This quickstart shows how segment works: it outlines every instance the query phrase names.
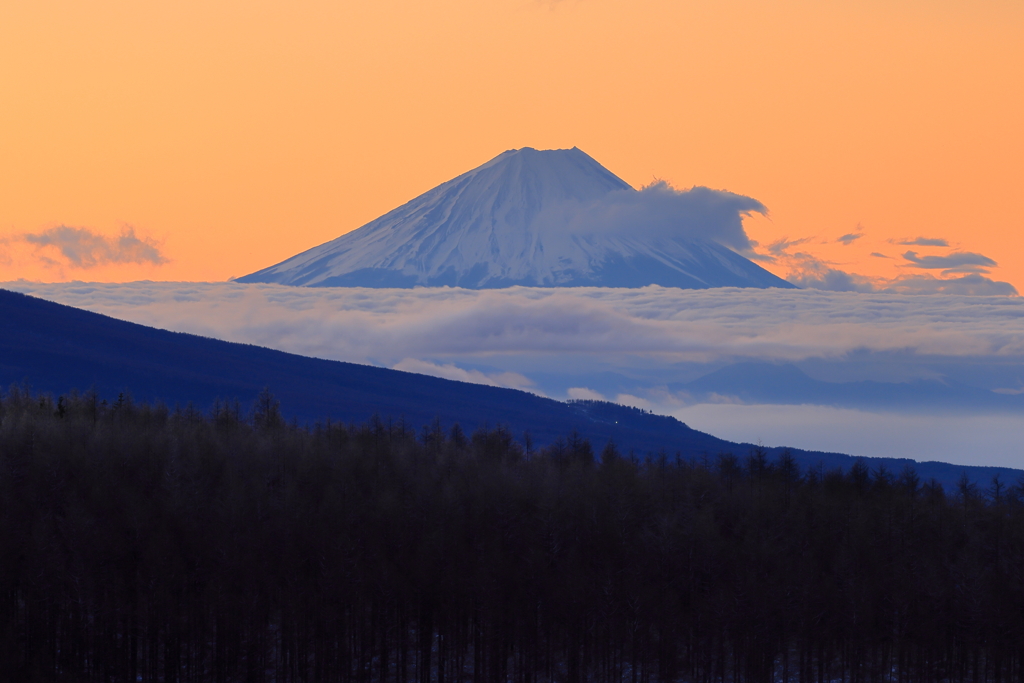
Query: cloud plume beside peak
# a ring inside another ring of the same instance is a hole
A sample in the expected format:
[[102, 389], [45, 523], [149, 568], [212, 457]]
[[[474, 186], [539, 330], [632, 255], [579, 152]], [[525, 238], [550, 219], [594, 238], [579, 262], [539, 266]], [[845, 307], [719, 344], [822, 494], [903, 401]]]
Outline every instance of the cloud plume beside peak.
[[[85, 269], [111, 264], [143, 264], [160, 265], [167, 262], [155, 240], [145, 237], [138, 237], [133, 226], [124, 226], [117, 237], [107, 237], [88, 228], [81, 228], [61, 225], [36, 233], [28, 233], [21, 236], [22, 240], [37, 247], [37, 251], [51, 247], [55, 249], [68, 265], [74, 268]], [[50, 258], [43, 256], [44, 260], [54, 262]]]
[[535, 226], [542, 229], [549, 225], [565, 225], [571, 233], [582, 235], [642, 236], [647, 238], [692, 239], [713, 241], [745, 254], [753, 252], [753, 245], [743, 227], [743, 218], [753, 213], [767, 214], [767, 208], [755, 199], [726, 191], [697, 186], [686, 190], [678, 190], [665, 181], [659, 180], [638, 190], [613, 191], [600, 199], [585, 203], [569, 202], [542, 212], [535, 220]]

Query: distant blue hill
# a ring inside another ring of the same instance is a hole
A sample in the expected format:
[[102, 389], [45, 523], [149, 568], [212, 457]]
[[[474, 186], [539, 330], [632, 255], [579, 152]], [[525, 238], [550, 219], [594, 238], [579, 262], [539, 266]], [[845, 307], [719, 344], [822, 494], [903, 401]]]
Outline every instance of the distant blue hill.
[[829, 382], [811, 378], [795, 365], [760, 362], [740, 362], [722, 368], [690, 382], [669, 384], [669, 389], [688, 393], [699, 400], [713, 394], [736, 397], [747, 403], [788, 404], [808, 404], [867, 409], [898, 409], [902, 411], [921, 409], [963, 412], [1024, 411], [1024, 395], [1009, 395], [997, 393], [951, 380], [919, 379], [900, 383], [871, 381]]
[[[304, 423], [325, 419], [362, 423], [377, 415], [417, 430], [439, 418], [446, 427], [458, 422], [466, 431], [506, 424], [519, 439], [527, 429], [538, 445], [549, 444], [575, 430], [591, 441], [598, 452], [611, 439], [625, 452], [632, 450], [641, 457], [662, 453], [687, 458], [714, 458], [723, 452], [746, 457], [754, 446], [729, 442], [692, 429], [675, 419], [605, 402], [559, 402], [517, 390], [489, 387], [369, 366], [304, 357], [275, 350], [151, 328], [0, 289], [0, 385], [28, 383], [33, 390], [57, 394], [90, 388], [110, 400], [126, 389], [139, 401], [163, 401], [170, 406], [191, 402], [204, 411], [220, 400], [239, 400], [246, 408], [265, 385], [281, 401], [283, 413]], [[894, 473], [913, 463], [922, 479], [935, 478], [949, 489], [965, 471], [972, 481], [986, 486], [997, 473], [1011, 482], [1024, 473], [1006, 468], [965, 466], [887, 458], [863, 458], [872, 469], [884, 466]], [[845, 454], [790, 450], [802, 467], [849, 468], [857, 459]], [[783, 448], [768, 449], [769, 458], [778, 457]]]

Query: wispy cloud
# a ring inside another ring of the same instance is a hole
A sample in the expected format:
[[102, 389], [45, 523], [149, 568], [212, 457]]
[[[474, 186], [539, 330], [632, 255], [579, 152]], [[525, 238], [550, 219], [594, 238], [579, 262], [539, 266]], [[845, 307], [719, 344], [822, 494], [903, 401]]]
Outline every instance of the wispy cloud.
[[784, 254], [792, 247], [801, 245], [811, 241], [812, 238], [802, 238], [794, 240], [790, 240], [787, 238], [783, 238], [769, 244], [767, 248], [770, 253], [776, 256]]
[[777, 263], [789, 269], [785, 279], [801, 288], [840, 292], [876, 292], [875, 280], [846, 272], [834, 264], [804, 251], [789, 253], [788, 248], [809, 242], [812, 238], [804, 238], [791, 241], [785, 238], [769, 245], [768, 249]]
[[477, 370], [469, 370], [461, 368], [452, 363], [440, 364], [413, 358], [406, 358], [394, 365], [392, 369], [428, 375], [452, 380], [498, 387], [519, 389], [545, 395], [534, 387], [534, 383], [522, 374], [513, 372], [487, 373]]
[[919, 237], [912, 239], [908, 239], [900, 241], [896, 241], [890, 240], [891, 243], [895, 244], [913, 246], [923, 246], [948, 247], [949, 245], [948, 240], [941, 238], [934, 238]]
[[20, 240], [35, 246], [38, 258], [50, 265], [64, 265], [79, 269], [87, 269], [110, 264], [143, 264], [160, 265], [166, 263], [167, 259], [161, 252], [159, 244], [154, 239], [137, 236], [134, 226], [124, 226], [118, 235], [109, 237], [87, 228], [61, 225], [36, 233], [27, 233], [20, 236]]
[[849, 233], [841, 236], [837, 238], [836, 242], [848, 246], [865, 235], [861, 231], [859, 233]]

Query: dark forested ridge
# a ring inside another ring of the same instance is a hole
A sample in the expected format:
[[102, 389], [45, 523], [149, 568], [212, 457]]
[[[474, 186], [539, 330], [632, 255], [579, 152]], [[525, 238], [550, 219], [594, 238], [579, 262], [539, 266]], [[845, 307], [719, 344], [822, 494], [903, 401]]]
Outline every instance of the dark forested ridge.
[[[468, 431], [503, 424], [519, 435], [528, 429], [536, 443], [545, 446], [572, 429], [601, 445], [610, 439], [644, 457], [662, 451], [687, 457], [702, 457], [724, 451], [745, 451], [749, 446], [731, 443], [691, 428], [676, 419], [609, 403], [592, 401], [565, 403], [514, 390], [465, 383], [383, 368], [304, 357], [275, 350], [151, 328], [0, 289], [0, 387], [27, 381], [34, 389], [59, 395], [73, 389], [91, 389], [110, 400], [129, 387], [139, 400], [184, 404], [190, 401], [206, 411], [218, 400], [238, 399], [249, 405], [263, 386], [269, 386], [280, 399], [287, 418], [310, 422], [328, 419], [362, 423], [375, 414], [419, 428], [438, 417], [447, 426], [459, 421]], [[1020, 473], [1006, 468], [960, 466], [928, 461], [915, 466], [924, 478], [934, 477], [949, 488], [964, 472], [976, 484], [985, 484], [996, 474], [1011, 478]], [[802, 467], [850, 468], [856, 459], [845, 454], [790, 450]], [[901, 469], [911, 460], [871, 459], [872, 465]], [[783, 450], [775, 447], [768, 454], [777, 457]]]
[[784, 454], [776, 459], [759, 450], [694, 459], [664, 456], [641, 460], [605, 444], [600, 454], [573, 432], [542, 449], [524, 446], [507, 430], [410, 429], [401, 423], [288, 425], [268, 392], [249, 409], [222, 403], [211, 413], [136, 404], [124, 396], [107, 405], [92, 394], [51, 399], [14, 389], [0, 399], [0, 681], [351, 681], [388, 683], [660, 681], [1024, 681], [1024, 490], [1020, 481], [969, 482], [950, 490], [911, 471], [870, 470], [860, 462], [847, 472], [805, 470]]

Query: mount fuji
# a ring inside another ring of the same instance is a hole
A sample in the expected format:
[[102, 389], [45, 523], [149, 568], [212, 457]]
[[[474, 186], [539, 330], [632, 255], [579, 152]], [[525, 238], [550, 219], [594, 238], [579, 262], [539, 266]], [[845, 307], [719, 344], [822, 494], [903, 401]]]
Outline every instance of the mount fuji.
[[742, 228], [742, 218], [752, 212], [765, 212], [763, 205], [749, 197], [698, 187], [681, 193], [661, 182], [637, 191], [578, 148], [563, 150], [514, 149], [425, 193], [360, 228], [237, 281], [308, 286], [344, 286], [377, 287], [452, 286], [477, 289], [515, 286], [550, 287], [579, 286], [640, 287], [653, 284], [682, 288], [793, 286], [736, 252], [752, 248]]

